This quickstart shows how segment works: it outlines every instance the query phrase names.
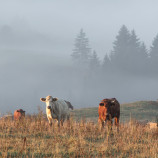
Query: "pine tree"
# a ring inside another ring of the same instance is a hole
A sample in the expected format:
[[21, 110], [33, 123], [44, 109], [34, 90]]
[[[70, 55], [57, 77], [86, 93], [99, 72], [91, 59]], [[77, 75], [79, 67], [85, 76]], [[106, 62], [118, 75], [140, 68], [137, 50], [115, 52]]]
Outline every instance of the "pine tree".
[[129, 48], [128, 53], [132, 55], [131, 56], [135, 57], [136, 58], [138, 54], [140, 45], [140, 43], [139, 39], [135, 33], [134, 29], [133, 31], [132, 29], [129, 42], [128, 46], [129, 44]]
[[113, 49], [111, 53], [111, 60], [113, 67], [115, 67], [117, 69], [123, 70], [125, 67], [126, 69], [126, 67], [128, 63], [127, 64], [128, 53], [127, 53], [129, 50], [129, 46], [130, 34], [126, 26], [124, 25], [123, 25], [120, 30], [117, 36], [116, 35], [116, 39], [113, 44], [114, 44]]
[[152, 43], [152, 46], [150, 48], [150, 68], [153, 74], [154, 73], [158, 73], [158, 34], [154, 39]]
[[158, 63], [158, 34], [154, 39], [152, 43], [152, 45], [150, 49], [150, 55], [151, 59], [156, 59]]
[[148, 56], [145, 44], [140, 42], [140, 40], [137, 36], [134, 30], [131, 31], [131, 33], [129, 33], [128, 29], [123, 25], [120, 30], [118, 36], [116, 36], [116, 39], [114, 43], [113, 50], [111, 54], [111, 59], [113, 67], [117, 70], [123, 71], [131, 73], [139, 73], [144, 72], [145, 66], [147, 63]]
[[100, 65], [100, 61], [95, 50], [94, 50], [92, 55], [90, 59], [90, 69], [94, 71], [98, 70], [98, 69]]
[[143, 42], [141, 43], [140, 44], [140, 51], [139, 49], [140, 56], [146, 60], [148, 59], [148, 51], [144, 42]]
[[111, 62], [107, 54], [106, 54], [104, 58], [102, 68], [103, 72], [105, 72], [110, 71], [111, 67]]
[[147, 72], [149, 68], [149, 64], [148, 59], [149, 61], [148, 52], [148, 51], [144, 42], [142, 42], [141, 44], [140, 42], [139, 51], [137, 57], [137, 63], [138, 61], [137, 65], [138, 64], [137, 68], [137, 72], [147, 74]]
[[71, 55], [74, 62], [76, 65], [76, 63], [80, 65], [88, 65], [90, 57], [91, 49], [90, 47], [89, 49], [89, 42], [88, 37], [87, 39], [85, 32], [84, 34], [83, 29], [81, 29], [79, 35], [77, 35], [77, 38], [76, 36], [74, 47], [72, 55]]
[[139, 68], [141, 64], [140, 64], [142, 61], [142, 59], [140, 55], [140, 41], [136, 34], [134, 30], [132, 30], [130, 36], [129, 42], [128, 44], [127, 59], [126, 59], [128, 63], [128, 70], [131, 72], [135, 72], [139, 69], [140, 71], [140, 68]]

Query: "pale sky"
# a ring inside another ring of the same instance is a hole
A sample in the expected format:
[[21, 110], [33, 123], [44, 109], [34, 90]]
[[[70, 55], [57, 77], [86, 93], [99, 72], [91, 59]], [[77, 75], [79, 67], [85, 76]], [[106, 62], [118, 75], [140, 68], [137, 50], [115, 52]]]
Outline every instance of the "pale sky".
[[143, 40], [149, 49], [149, 45], [150, 46], [153, 39], [158, 33], [158, 1], [156, 0], [100, 0], [45, 0], [47, 1], [41, 0], [6, 0], [4, 1], [0, 0], [0, 26], [9, 25], [15, 28], [20, 31], [21, 30], [29, 29], [40, 33], [48, 36], [52, 39], [54, 46], [52, 46], [53, 51], [61, 55], [65, 55], [69, 56], [72, 52], [73, 47], [74, 39], [79, 32], [82, 27], [90, 41], [90, 47], [96, 51], [99, 57], [103, 58], [106, 53], [109, 53], [112, 48], [112, 44], [120, 28], [124, 24], [130, 30], [134, 29], [142, 42]]

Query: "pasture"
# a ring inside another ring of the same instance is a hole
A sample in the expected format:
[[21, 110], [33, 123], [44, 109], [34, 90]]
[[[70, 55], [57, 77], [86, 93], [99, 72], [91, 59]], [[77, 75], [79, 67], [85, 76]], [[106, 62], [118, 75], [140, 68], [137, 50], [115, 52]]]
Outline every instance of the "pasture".
[[121, 104], [121, 120], [120, 129], [119, 134], [114, 126], [112, 132], [108, 130], [108, 128], [101, 129], [96, 121], [98, 116], [97, 112], [97, 108], [91, 108], [74, 110], [71, 117], [70, 124], [64, 123], [64, 126], [59, 129], [55, 120], [51, 128], [50, 127], [43, 111], [39, 110], [38, 114], [34, 115], [26, 115], [25, 119], [21, 121], [4, 120], [0, 120], [0, 157], [39, 157], [43, 158], [48, 157], [112, 157], [158, 157], [158, 129], [154, 129], [152, 130], [145, 126], [140, 125], [135, 123], [135, 120], [146, 120], [155, 121], [156, 117], [158, 114], [158, 102], [135, 102], [137, 103], [125, 104]]

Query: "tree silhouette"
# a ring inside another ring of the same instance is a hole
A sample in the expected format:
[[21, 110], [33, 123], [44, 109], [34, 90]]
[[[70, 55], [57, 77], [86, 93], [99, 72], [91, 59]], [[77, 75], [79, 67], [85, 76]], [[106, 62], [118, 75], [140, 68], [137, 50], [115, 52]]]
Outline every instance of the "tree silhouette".
[[138, 56], [139, 62], [139, 68], [136, 69], [140, 71], [139, 72], [141, 71], [143, 73], [149, 74], [148, 73], [150, 67], [149, 66], [149, 60], [148, 51], [144, 42], [140, 43], [140, 44]]
[[89, 42], [88, 37], [87, 39], [85, 32], [84, 34], [83, 29], [81, 29], [79, 34], [77, 36], [75, 40], [74, 48], [73, 51], [72, 56], [71, 54], [73, 60], [75, 64], [83, 65], [84, 66], [89, 64], [90, 54], [91, 56], [90, 52], [91, 54], [91, 48], [89, 48]]
[[140, 49], [139, 52], [142, 59], [143, 57], [146, 61], [148, 58], [148, 51], [144, 42], [140, 43]]
[[118, 36], [117, 34], [116, 39], [113, 44], [113, 49], [111, 53], [111, 60], [113, 67], [114, 67], [118, 70], [124, 70], [126, 67], [128, 63], [127, 60], [128, 56], [129, 46], [130, 34], [126, 26], [124, 24], [119, 31]]
[[150, 56], [152, 59], [156, 59], [154, 58], [158, 59], [158, 34], [154, 39], [152, 43], [152, 45], [150, 49]]
[[128, 44], [127, 59], [126, 59], [128, 63], [128, 65], [125, 65], [128, 67], [128, 71], [133, 72], [131, 73], [135, 73], [138, 69], [140, 70], [139, 66], [140, 68], [141, 59], [142, 61], [140, 54], [140, 43], [139, 39], [135, 33], [134, 29], [133, 31], [132, 29], [130, 36]]
[[157, 63], [158, 65], [158, 34], [154, 39], [152, 43], [152, 46], [150, 48], [150, 63], [151, 71], [153, 71], [153, 73], [156, 72], [158, 72]]
[[102, 67], [103, 72], [107, 73], [108, 72], [111, 70], [111, 62], [107, 54], [104, 56]]
[[90, 59], [90, 69], [93, 71], [97, 71], [99, 69], [100, 65], [100, 61], [95, 50], [94, 50], [92, 55]]
[[140, 40], [137, 36], [134, 30], [130, 31], [132, 32], [130, 33], [125, 25], [123, 25], [120, 30], [117, 36], [116, 37], [111, 55], [112, 68], [113, 68], [118, 71], [118, 70], [124, 72], [128, 73], [141, 74], [142, 72], [146, 72], [143, 70], [147, 68], [148, 62], [147, 63], [148, 57], [147, 50], [145, 44], [140, 42]]

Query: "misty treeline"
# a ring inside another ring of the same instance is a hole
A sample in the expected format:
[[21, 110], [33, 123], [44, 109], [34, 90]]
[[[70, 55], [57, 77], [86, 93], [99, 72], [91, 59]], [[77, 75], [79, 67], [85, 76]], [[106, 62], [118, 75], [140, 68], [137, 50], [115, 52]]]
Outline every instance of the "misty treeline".
[[111, 52], [105, 53], [105, 55], [104, 59], [100, 60], [97, 55], [97, 52], [89, 47], [89, 40], [86, 36], [82, 28], [81, 30], [75, 41], [74, 49], [72, 55], [73, 62], [80, 67], [87, 69], [87, 68], [93, 73], [98, 73], [100, 70], [101, 74], [113, 74], [115, 73], [124, 74], [125, 74], [149, 76], [149, 75], [154, 76], [158, 76], [158, 35], [154, 38], [151, 46], [149, 50], [146, 47], [145, 43], [141, 41], [140, 40], [137, 36], [134, 30], [131, 31], [130, 32], [124, 24], [120, 29], [113, 44], [113, 48], [112, 48]]
[[[19, 36], [20, 32], [14, 32], [10, 33], [7, 28], [1, 30], [0, 51], [1, 56], [0, 61], [0, 108], [0, 113], [8, 111], [12, 112], [16, 109], [20, 109], [21, 108], [30, 113], [37, 111], [37, 106], [41, 106], [45, 111], [45, 104], [41, 103], [39, 98], [51, 95], [54, 97], [62, 98], [71, 102], [75, 108], [97, 106], [101, 99], [106, 98], [116, 97], [120, 103], [125, 102], [129, 102], [139, 100], [156, 100], [158, 93], [158, 36], [155, 37], [149, 50], [147, 49], [145, 45], [137, 36], [134, 30], [130, 32], [126, 26], [122, 26], [119, 31], [113, 43], [113, 47], [111, 52], [105, 52], [105, 56], [103, 60], [98, 58], [97, 51], [90, 48], [90, 42], [85, 32], [84, 32], [82, 28], [74, 40], [74, 47], [72, 44], [72, 51], [68, 52], [65, 52], [66, 56], [57, 56], [52, 46], [45, 41], [40, 35], [41, 41], [37, 42], [39, 38], [34, 31], [34, 35], [26, 33]], [[32, 40], [32, 36], [34, 36], [35, 46]], [[42, 45], [42, 40], [44, 40], [46, 44]], [[27, 34], [27, 40], [25, 40], [25, 35]], [[19, 43], [22, 36], [22, 43]], [[31, 43], [26, 43], [30, 39]], [[49, 49], [44, 49], [49, 45]], [[66, 57], [71, 57], [71, 60], [70, 60]], [[5, 37], [4, 42], [3, 37]]]
[[90, 48], [89, 40], [87, 37], [85, 32], [81, 29], [75, 40], [74, 48], [72, 54], [73, 66], [76, 71], [76, 75], [78, 75], [78, 81], [80, 77], [83, 81], [81, 88], [82, 87], [81, 97], [84, 103], [89, 103], [94, 105], [103, 98], [107, 98], [116, 97], [121, 102], [133, 101], [140, 100], [153, 100], [157, 99], [157, 95], [158, 83], [157, 81], [158, 77], [158, 35], [154, 38], [151, 46], [149, 50], [146, 47], [145, 43], [141, 41], [137, 36], [134, 30], [130, 31], [128, 29], [124, 24], [120, 29], [117, 36], [113, 43], [113, 47], [111, 51], [106, 53], [104, 59], [98, 59], [97, 51]]

